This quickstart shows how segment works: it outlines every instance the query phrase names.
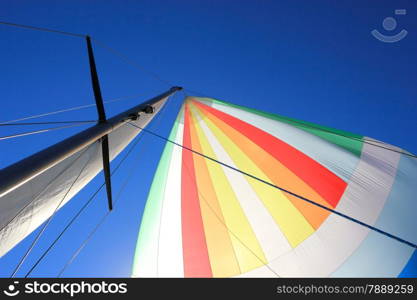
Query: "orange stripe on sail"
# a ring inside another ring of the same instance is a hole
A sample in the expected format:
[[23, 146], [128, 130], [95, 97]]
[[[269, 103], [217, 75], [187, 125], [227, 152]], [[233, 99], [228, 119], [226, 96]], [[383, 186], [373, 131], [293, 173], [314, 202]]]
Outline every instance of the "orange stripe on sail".
[[[208, 111], [199, 106], [200, 111], [206, 116], [242, 150], [265, 174], [273, 184], [308, 198], [324, 206], [331, 207], [328, 203], [306, 183], [280, 162], [262, 148], [249, 139], [244, 135]], [[284, 193], [285, 195], [293, 204], [313, 227], [317, 229], [329, 214], [329, 212], [305, 202], [291, 195]], [[250, 169], [245, 171], [251, 173]]]
[[195, 101], [193, 103], [207, 113], [214, 115], [244, 135], [288, 168], [310, 186], [328, 202], [332, 207], [336, 206], [347, 185], [343, 180], [326, 168], [302, 152], [281, 140], [254, 126], [230, 115], [199, 102]]
[[[240, 274], [240, 270], [230, 237], [229, 233], [227, 229], [220, 205], [207, 167], [207, 160], [201, 156], [193, 154], [195, 174], [199, 196], [201, 211], [204, 226], [209, 257], [212, 271], [214, 277], [228, 277]], [[190, 130], [192, 149], [201, 153], [203, 153], [193, 122], [190, 122]]]

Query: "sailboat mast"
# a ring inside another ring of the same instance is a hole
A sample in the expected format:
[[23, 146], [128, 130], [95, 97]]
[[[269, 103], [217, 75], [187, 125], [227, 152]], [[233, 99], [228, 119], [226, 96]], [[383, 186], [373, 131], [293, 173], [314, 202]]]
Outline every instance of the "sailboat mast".
[[153, 111], [150, 107], [155, 103], [169, 96], [182, 89], [181, 87], [172, 87], [171, 89], [157, 96], [127, 110], [109, 119], [105, 122], [101, 122], [85, 130], [51, 146], [0, 170], [0, 197], [1, 197], [12, 191], [31, 179], [59, 163], [70, 156], [88, 146], [123, 125], [125, 121], [136, 116], [141, 112], [152, 113]]

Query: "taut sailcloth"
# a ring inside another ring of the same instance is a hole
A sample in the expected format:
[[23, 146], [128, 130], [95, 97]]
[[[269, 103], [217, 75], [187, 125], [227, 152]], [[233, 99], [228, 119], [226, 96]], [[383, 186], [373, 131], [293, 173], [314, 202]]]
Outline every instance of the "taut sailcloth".
[[[6, 192], [0, 198], [0, 257], [5, 254], [52, 215], [58, 206], [62, 207], [103, 169], [103, 163], [101, 143], [102, 139], [95, 139], [87, 143], [79, 150], [43, 171], [11, 190]], [[112, 126], [108, 135], [110, 160], [114, 159], [142, 130], [129, 124], [121, 117]], [[134, 125], [143, 128], [156, 116], [167, 101], [168, 95], [152, 103], [154, 109], [153, 113], [138, 112], [139, 116], [136, 120], [127, 120]], [[1, 178], [5, 178], [9, 172], [1, 170]]]
[[261, 277], [287, 276], [292, 277], [382, 277], [417, 276], [417, 200], [417, 158], [406, 151], [370, 138], [247, 108], [208, 98], [189, 97], [185, 102], [171, 131], [170, 140], [184, 147], [167, 142], [151, 187], [141, 224], [132, 276], [143, 277], [228, 277], [232, 276]]

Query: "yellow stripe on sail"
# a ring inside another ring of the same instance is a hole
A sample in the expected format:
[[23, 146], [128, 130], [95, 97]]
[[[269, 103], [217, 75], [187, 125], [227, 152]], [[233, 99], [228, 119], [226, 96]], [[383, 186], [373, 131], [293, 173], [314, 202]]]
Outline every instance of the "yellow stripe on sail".
[[[214, 162], [208, 161], [207, 166], [224, 217], [225, 223], [230, 232], [230, 236], [234, 250], [236, 254], [241, 272], [244, 273], [268, 263], [260, 245], [252, 229], [226, 176], [223, 171], [222, 166]], [[201, 145], [202, 151], [206, 155], [214, 158], [216, 157], [206, 137], [192, 113], [192, 122], [193, 126]]]
[[[200, 206], [209, 257], [212, 271], [214, 277], [229, 277], [241, 273], [239, 267], [230, 236], [226, 226], [223, 215], [212, 181], [208, 168], [206, 159], [200, 155], [193, 154], [194, 168], [200, 202]], [[190, 126], [190, 130], [192, 149], [199, 152], [203, 152], [194, 126]], [[183, 172], [189, 172], [189, 170], [183, 170]], [[191, 118], [191, 123], [194, 123]]]
[[[246, 176], [246, 178], [251, 185], [258, 196], [267, 208], [287, 239], [291, 246], [295, 247], [314, 232], [313, 228], [299, 211], [294, 206], [288, 199], [283, 192], [266, 185], [259, 181], [250, 178]], [[244, 152], [244, 151], [235, 145], [210, 119], [212, 116], [203, 114], [198, 107], [192, 105], [194, 112], [198, 114], [212, 132], [223, 146], [238, 168], [255, 176], [269, 182], [269, 179]]]

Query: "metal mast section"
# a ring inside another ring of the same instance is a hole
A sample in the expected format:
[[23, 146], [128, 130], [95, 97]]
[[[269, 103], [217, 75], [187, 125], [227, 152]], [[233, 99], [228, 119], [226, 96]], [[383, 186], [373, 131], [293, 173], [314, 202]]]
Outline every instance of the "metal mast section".
[[72, 155], [93, 143], [100, 140], [102, 145], [103, 168], [106, 185], [109, 207], [110, 211], [112, 208], [112, 203], [109, 159], [108, 134], [121, 126], [129, 119], [135, 119], [140, 112], [150, 113], [154, 112], [152, 105], [160, 100], [169, 96], [182, 89], [181, 87], [173, 87], [167, 91], [159, 95], [129, 109], [109, 119], [106, 118], [92, 47], [90, 38], [88, 35], [86, 38], [92, 84], [99, 118], [97, 124], [68, 138], [0, 170], [0, 198], [8, 193]]

